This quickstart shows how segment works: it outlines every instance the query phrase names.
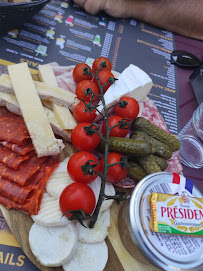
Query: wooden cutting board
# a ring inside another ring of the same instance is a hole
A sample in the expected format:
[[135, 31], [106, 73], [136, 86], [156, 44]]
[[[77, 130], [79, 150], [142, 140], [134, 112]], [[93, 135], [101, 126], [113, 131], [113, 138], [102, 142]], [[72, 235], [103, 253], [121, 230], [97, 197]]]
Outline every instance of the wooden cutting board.
[[[111, 208], [111, 224], [108, 237], [106, 238], [106, 242], [108, 247], [109, 255], [107, 264], [104, 270], [107, 271], [133, 271], [137, 270], [142, 271], [152, 271], [159, 270], [151, 265], [147, 265], [143, 264], [138, 261], [127, 251], [122, 242], [119, 234], [118, 227], [118, 216], [120, 207], [114, 202]], [[8, 210], [4, 207], [0, 205], [0, 208], [13, 234], [24, 252], [27, 256], [40, 270], [45, 271], [63, 271], [62, 267], [55, 268], [42, 266], [36, 259], [30, 249], [28, 238], [30, 229], [33, 223], [33, 221], [29, 216], [22, 212], [14, 209]], [[61, 161], [65, 159], [65, 157], [73, 155], [75, 151], [73, 147], [70, 143], [65, 143], [65, 149], [61, 155]]]

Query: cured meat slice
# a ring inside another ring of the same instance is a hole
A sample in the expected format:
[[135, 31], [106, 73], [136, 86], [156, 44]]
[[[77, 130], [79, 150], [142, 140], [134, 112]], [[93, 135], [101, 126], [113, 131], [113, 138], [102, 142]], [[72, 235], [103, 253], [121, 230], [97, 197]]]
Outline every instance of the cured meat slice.
[[43, 163], [47, 158], [48, 157], [45, 157], [37, 158], [36, 154], [34, 152], [34, 155], [27, 160], [23, 162], [19, 165], [18, 170], [14, 170], [0, 163], [0, 175], [3, 176], [3, 177], [15, 182], [22, 186], [25, 185], [26, 181], [38, 171]]
[[1, 195], [13, 200], [14, 202], [23, 204], [28, 196], [28, 195], [32, 190], [36, 189], [38, 182], [24, 186], [21, 186], [14, 182], [2, 177], [0, 177], [0, 193]]
[[6, 141], [0, 141], [0, 144], [13, 151], [14, 152], [19, 154], [20, 155], [24, 155], [32, 151], [33, 150], [33, 146], [31, 142], [32, 141], [30, 141], [24, 145], [19, 145], [12, 143], [10, 143]]
[[[26, 186], [34, 189], [32, 189], [28, 192], [26, 200], [24, 203], [19, 203], [15, 201], [16, 198], [13, 200], [4, 195], [0, 194], [0, 204], [4, 205], [7, 209], [9, 209], [14, 208], [25, 212], [29, 215], [36, 215], [39, 211], [42, 198], [45, 186], [48, 179], [53, 172], [59, 164], [59, 156], [55, 156], [53, 157], [49, 157], [42, 165], [39, 171], [34, 175], [33, 176], [32, 180], [29, 180], [30, 183]], [[24, 188], [26, 191], [26, 187], [21, 187]], [[22, 199], [25, 196], [21, 196]], [[19, 191], [16, 193], [20, 193]]]
[[17, 144], [18, 145], [22, 145], [26, 143], [29, 137], [29, 134], [24, 121], [21, 117], [10, 112], [5, 108], [3, 107], [0, 112], [0, 140], [6, 141]]
[[154, 101], [150, 99], [146, 98], [148, 99], [144, 102], [144, 107], [142, 113], [142, 117], [146, 118], [148, 120], [155, 125], [162, 129], [168, 133], [169, 133], [169, 131], [162, 116], [158, 110], [156, 106]]
[[34, 152], [31, 152], [23, 156], [15, 153], [16, 152], [13, 152], [7, 148], [0, 145], [0, 162], [9, 167], [15, 170], [17, 169], [20, 164], [24, 161], [28, 160], [33, 154], [34, 156]]

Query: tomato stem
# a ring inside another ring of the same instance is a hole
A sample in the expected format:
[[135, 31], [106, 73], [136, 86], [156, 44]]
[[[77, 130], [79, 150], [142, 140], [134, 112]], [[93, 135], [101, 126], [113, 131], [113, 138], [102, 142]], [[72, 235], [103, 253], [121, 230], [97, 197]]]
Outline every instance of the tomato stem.
[[[100, 209], [102, 204], [104, 200], [113, 199], [119, 204], [122, 201], [126, 199], [126, 193], [117, 191], [115, 195], [113, 196], [106, 196], [104, 190], [105, 192], [105, 185], [106, 185], [108, 169], [112, 166], [120, 164], [123, 167], [127, 166], [126, 165], [122, 159], [120, 162], [112, 164], [108, 164], [109, 141], [110, 133], [111, 129], [112, 129], [117, 126], [124, 127], [128, 127], [128, 125], [125, 121], [125, 119], [123, 119], [116, 125], [110, 128], [109, 125], [109, 116], [108, 118], [109, 109], [117, 104], [122, 107], [125, 108], [126, 104], [119, 102], [109, 108], [106, 107], [106, 105], [104, 97], [104, 87], [109, 84], [112, 84], [117, 80], [112, 77], [110, 77], [107, 83], [103, 85], [102, 86], [99, 77], [99, 73], [105, 63], [102, 63], [100, 67], [96, 72], [96, 75], [92, 73], [92, 76], [97, 80], [99, 87], [101, 95], [100, 99], [102, 103], [104, 113], [100, 112], [95, 105], [95, 107], [94, 107], [104, 119], [106, 126], [106, 133], [105, 138], [99, 134], [96, 130], [96, 128], [94, 132], [98, 134], [100, 137], [105, 143], [104, 159], [104, 163], [103, 174], [100, 174], [102, 173], [96, 171], [92, 166], [91, 171], [91, 173], [94, 173], [98, 175], [101, 179], [101, 184], [99, 197], [94, 211], [91, 217], [90, 223], [88, 224], [89, 228], [93, 228], [97, 220]], [[93, 92], [92, 97], [94, 96], [93, 95], [97, 96]], [[91, 102], [94, 100], [91, 98]], [[128, 128], [123, 128], [126, 129]]]

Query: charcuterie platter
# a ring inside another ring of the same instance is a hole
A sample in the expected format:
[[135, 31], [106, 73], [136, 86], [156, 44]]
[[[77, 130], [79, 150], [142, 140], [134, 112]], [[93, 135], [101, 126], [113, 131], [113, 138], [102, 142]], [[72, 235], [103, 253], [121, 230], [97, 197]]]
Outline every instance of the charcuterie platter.
[[[5, 156], [1, 158], [0, 171], [1, 171], [2, 191], [0, 197], [1, 209], [11, 230], [24, 252], [40, 270], [71, 270], [66, 267], [66, 262], [71, 261], [76, 249], [76, 244], [68, 257], [56, 263], [52, 264], [45, 254], [45, 259], [41, 259], [41, 252], [35, 250], [37, 241], [33, 243], [30, 231], [33, 227], [33, 223], [40, 225], [40, 231], [45, 227], [62, 228], [56, 226], [71, 227], [75, 227], [73, 223], [67, 225], [67, 219], [63, 216], [63, 221], [59, 219], [63, 213], [74, 208], [64, 209], [62, 203], [62, 195], [68, 186], [70, 187], [74, 181], [78, 183], [77, 169], [74, 161], [74, 171], [70, 167], [75, 155], [91, 149], [98, 160], [101, 160], [101, 149], [97, 153], [89, 142], [81, 147], [84, 138], [76, 138], [75, 133], [81, 115], [76, 114], [75, 109], [79, 104], [78, 97], [86, 105], [84, 101], [88, 95], [92, 97], [88, 102], [92, 102], [95, 95], [91, 92], [80, 97], [81, 89], [77, 90], [79, 83], [72, 67], [60, 67], [56, 64], [44, 65], [39, 68], [38, 81], [32, 80], [26, 65], [18, 64], [9, 66], [9, 75], [5, 74], [0, 77], [0, 98], [1, 114], [0, 121], [13, 124], [17, 128], [6, 127], [5, 137], [0, 138], [2, 152]], [[130, 65], [127, 72], [125, 70], [120, 76], [118, 82], [110, 86], [104, 96], [108, 107], [124, 96], [134, 96], [138, 101], [139, 112], [136, 113], [141, 123], [141, 131], [144, 126], [156, 133], [155, 126], [159, 127], [158, 134], [161, 142], [166, 134], [167, 141], [175, 148], [169, 149], [163, 144], [160, 148], [160, 153], [168, 160], [163, 169], [157, 165], [153, 157], [161, 143], [156, 139], [156, 149], [149, 142], [135, 138], [135, 146], [141, 156], [151, 156], [150, 164], [147, 169], [142, 169], [142, 165], [146, 164], [143, 157], [137, 160], [140, 164], [137, 173], [120, 169], [115, 179], [115, 170], [111, 177], [108, 172], [109, 191], [114, 191], [113, 185], [129, 194], [140, 179], [154, 169], [157, 171], [166, 170], [178, 173], [182, 170], [176, 146], [176, 141], [172, 136], [168, 137], [168, 130], [162, 117], [158, 111], [154, 102], [147, 97], [152, 85], [151, 79], [142, 71], [138, 68]], [[123, 202], [119, 205], [111, 202], [108, 207], [103, 207], [100, 218], [110, 208], [109, 224], [104, 237], [108, 248], [107, 261], [99, 270], [135, 270], [135, 265], [138, 270], [156, 270], [155, 267], [144, 265], [133, 258], [125, 248], [120, 238], [118, 230], [118, 214]], [[127, 128], [118, 127], [111, 136], [109, 148], [112, 153], [120, 152], [134, 155], [131, 144], [134, 138], [141, 135], [136, 133], [131, 134], [133, 139], [127, 138], [128, 143], [124, 144], [120, 137], [125, 137], [130, 130], [126, 130], [124, 136], [119, 134]], [[84, 180], [95, 194], [94, 199], [98, 200], [96, 180], [86, 181], [86, 176], [79, 175], [79, 180]], [[50, 200], [58, 205], [56, 214], [59, 218], [55, 220], [55, 210], [48, 215], [44, 210]], [[101, 123], [99, 116], [95, 114], [95, 119], [100, 127], [96, 131], [107, 133], [105, 125]], [[133, 85], [134, 77], [138, 73], [143, 80]], [[83, 237], [78, 223], [76, 227], [80, 240], [84, 240]], [[100, 101], [97, 108], [101, 116], [104, 109]], [[22, 73], [27, 75], [24, 83], [18, 79]], [[20, 191], [20, 196], [15, 196], [13, 185]], [[140, 126], [139, 121], [133, 121], [132, 128]], [[58, 182], [65, 178], [69, 180], [63, 184]], [[127, 76], [129, 80], [124, 80], [130, 71], [134, 76]], [[31, 93], [26, 93], [27, 85], [28, 83]], [[25, 132], [19, 127], [23, 125], [27, 127]], [[94, 88], [85, 85], [85, 91]], [[12, 187], [12, 192], [6, 189], [6, 185]], [[52, 78], [51, 71], [56, 78], [54, 82]], [[34, 147], [30, 149], [30, 138]], [[101, 83], [106, 86], [109, 81]], [[125, 86], [124, 93], [121, 86]], [[118, 116], [119, 122], [123, 118]], [[150, 165], [152, 160], [155, 166]], [[136, 163], [132, 162], [134, 169]], [[15, 158], [13, 153], [18, 153]], [[72, 115], [73, 109], [75, 120]], [[106, 213], [104, 220], [108, 217]], [[54, 179], [55, 184], [51, 185]], [[113, 88], [111, 93], [109, 88]], [[122, 174], [122, 179], [118, 180]], [[90, 241], [81, 241], [85, 243]]]

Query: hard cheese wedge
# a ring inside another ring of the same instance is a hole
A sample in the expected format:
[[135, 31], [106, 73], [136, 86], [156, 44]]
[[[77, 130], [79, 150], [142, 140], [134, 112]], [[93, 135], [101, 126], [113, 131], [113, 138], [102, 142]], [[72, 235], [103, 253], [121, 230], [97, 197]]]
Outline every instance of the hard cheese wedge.
[[37, 92], [30, 73], [27, 63], [21, 63], [9, 66], [8, 65], [8, 69], [16, 97], [18, 101], [22, 114], [31, 138], [36, 152], [38, 157], [46, 156], [51, 155], [57, 155], [61, 150], [64, 146], [61, 140], [57, 140], [54, 135], [47, 117]]
[[[132, 97], [138, 101], [142, 101], [145, 97], [146, 98], [152, 87], [152, 81], [150, 77], [142, 70], [136, 66], [132, 64], [130, 64], [121, 74], [118, 78], [118, 79], [114, 84], [110, 86], [104, 95], [105, 103], [106, 101], [106, 106], [109, 107], [119, 100], [121, 97], [126, 96]], [[98, 108], [99, 111], [102, 111], [104, 109], [100, 101], [100, 104]], [[99, 119], [99, 114], [97, 111], [98, 117]]]
[[[15, 95], [6, 93], [0, 92], [0, 106], [4, 106], [11, 112], [18, 115], [22, 116], [21, 110]], [[71, 141], [71, 132], [63, 129], [62, 128], [58, 122], [53, 112], [49, 109], [45, 107], [44, 108], [45, 112], [53, 130], [54, 134], [61, 136], [64, 140], [69, 141]]]
[[[54, 114], [57, 120], [63, 129], [71, 130], [74, 129], [77, 124], [73, 117], [68, 108], [60, 105], [54, 104], [53, 102], [49, 102], [48, 108], [49, 106], [54, 113]], [[39, 76], [41, 81], [52, 87], [58, 87], [58, 86], [55, 75], [50, 65], [48, 64], [44, 65], [39, 65], [38, 68]]]
[[[79, 102], [75, 94], [58, 87], [52, 87], [42, 82], [34, 81], [34, 84], [39, 96], [41, 100], [48, 100], [53, 102], [67, 107], [72, 110]], [[3, 73], [0, 77], [0, 91], [6, 93], [14, 94], [14, 91], [12, 83], [9, 75]]]

